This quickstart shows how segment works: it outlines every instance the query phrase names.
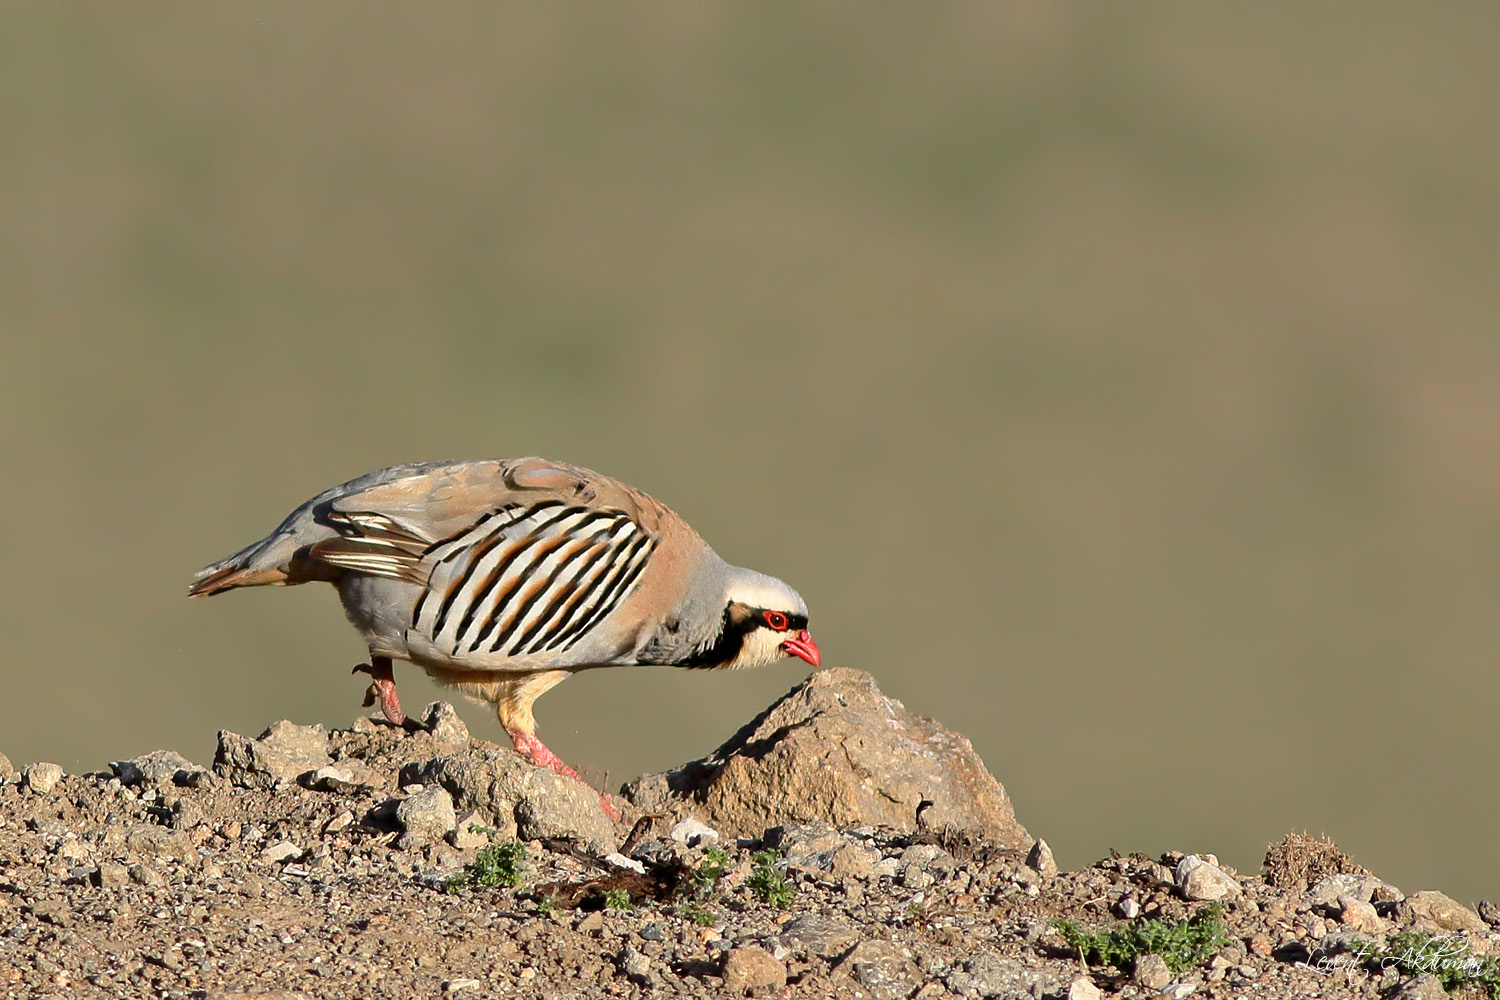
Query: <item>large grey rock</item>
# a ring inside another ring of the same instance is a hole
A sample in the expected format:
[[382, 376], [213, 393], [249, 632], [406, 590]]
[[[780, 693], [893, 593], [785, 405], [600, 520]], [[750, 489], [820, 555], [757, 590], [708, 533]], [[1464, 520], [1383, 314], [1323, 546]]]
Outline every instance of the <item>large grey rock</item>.
[[293, 782], [301, 775], [330, 764], [327, 735], [321, 725], [301, 726], [283, 720], [273, 724], [255, 740], [227, 731], [220, 731], [214, 765], [215, 772], [241, 787], [272, 789], [279, 784]]
[[616, 850], [618, 846], [613, 825], [603, 812], [596, 792], [581, 781], [532, 765], [510, 749], [483, 742], [464, 752], [427, 761], [418, 771], [418, 779], [424, 786], [439, 785], [450, 794], [457, 809], [477, 812], [486, 824], [498, 830], [502, 839], [512, 837], [528, 840], [556, 837], [583, 840], [591, 850], [601, 855]]
[[644, 776], [626, 786], [625, 796], [645, 811], [681, 817], [692, 813], [727, 836], [755, 837], [771, 826], [822, 821], [837, 827], [862, 824], [887, 825], [900, 830], [915, 830], [918, 805], [925, 799], [934, 804], [922, 814], [925, 827], [961, 829], [1007, 848], [1028, 848], [1032, 840], [1018, 822], [1004, 788], [987, 771], [967, 739], [926, 718], [911, 713], [898, 701], [881, 695], [872, 676], [856, 670], [840, 668], [818, 671], [747, 725], [710, 756], [666, 773]]

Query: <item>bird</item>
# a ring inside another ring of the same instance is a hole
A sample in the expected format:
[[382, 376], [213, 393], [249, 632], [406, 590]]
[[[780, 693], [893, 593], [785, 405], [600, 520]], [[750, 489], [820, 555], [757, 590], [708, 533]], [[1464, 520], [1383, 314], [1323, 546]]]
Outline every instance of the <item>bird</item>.
[[[537, 738], [533, 702], [575, 672], [617, 666], [664, 665], [691, 669], [734, 669], [761, 666], [793, 656], [818, 668], [822, 655], [808, 628], [808, 608], [799, 593], [780, 579], [725, 562], [679, 515], [644, 492], [586, 468], [532, 456], [514, 459], [428, 462], [389, 466], [329, 488], [298, 506], [269, 535], [196, 573], [187, 594], [198, 598], [242, 587], [327, 582], [336, 587], [346, 616], [368, 645], [369, 661], [353, 668], [372, 677], [363, 704], [379, 704], [387, 721], [409, 730], [421, 728], [400, 708], [391, 661], [407, 661], [469, 697], [492, 705], [518, 753], [533, 764], [583, 780]], [[601, 807], [618, 822], [619, 810], [601, 792]]]

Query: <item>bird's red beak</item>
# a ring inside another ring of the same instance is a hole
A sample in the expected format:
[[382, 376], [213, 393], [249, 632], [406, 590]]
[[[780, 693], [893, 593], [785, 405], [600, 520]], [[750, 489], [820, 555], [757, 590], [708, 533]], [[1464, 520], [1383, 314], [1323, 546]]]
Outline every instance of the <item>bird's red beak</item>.
[[820, 650], [810, 634], [806, 629], [801, 629], [795, 637], [785, 640], [781, 645], [781, 649], [790, 655], [800, 658], [817, 668], [820, 664], [821, 658]]

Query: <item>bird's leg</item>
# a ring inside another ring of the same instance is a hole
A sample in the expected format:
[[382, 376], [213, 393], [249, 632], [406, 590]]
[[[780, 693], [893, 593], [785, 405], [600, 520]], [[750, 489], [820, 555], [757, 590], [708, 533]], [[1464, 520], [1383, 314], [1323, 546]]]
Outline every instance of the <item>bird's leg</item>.
[[[553, 752], [543, 744], [535, 734], [517, 728], [507, 730], [518, 753], [534, 765], [545, 768], [587, 784], [578, 773], [564, 762]], [[622, 815], [619, 810], [610, 800], [606, 793], [600, 792], [598, 795], [601, 808], [611, 820], [618, 823], [622, 821]]]
[[390, 658], [371, 655], [371, 664], [357, 664], [351, 673], [365, 672], [373, 678], [366, 692], [363, 705], [369, 707], [379, 702], [383, 714], [392, 724], [411, 731], [423, 728], [421, 724], [406, 716], [402, 710], [397, 693]]

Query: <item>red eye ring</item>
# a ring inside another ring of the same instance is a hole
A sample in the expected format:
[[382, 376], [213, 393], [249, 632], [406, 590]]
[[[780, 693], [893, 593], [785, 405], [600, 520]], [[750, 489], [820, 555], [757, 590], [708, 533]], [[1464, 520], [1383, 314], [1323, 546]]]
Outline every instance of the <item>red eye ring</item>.
[[762, 614], [767, 625], [774, 630], [779, 631], [783, 631], [787, 629], [789, 625], [789, 620], [786, 615], [778, 611], [766, 611]]

